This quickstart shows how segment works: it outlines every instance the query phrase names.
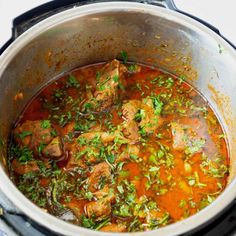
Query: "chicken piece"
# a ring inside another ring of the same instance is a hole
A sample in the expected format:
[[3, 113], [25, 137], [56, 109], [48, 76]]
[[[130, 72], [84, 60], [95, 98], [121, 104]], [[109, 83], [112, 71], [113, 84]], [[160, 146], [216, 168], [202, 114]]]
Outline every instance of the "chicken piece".
[[95, 147], [91, 145], [86, 145], [78, 148], [78, 152], [79, 158], [77, 156], [77, 159], [81, 159], [85, 161], [87, 164], [91, 164], [100, 162], [101, 161], [100, 154], [100, 149]]
[[79, 136], [79, 138], [85, 138], [87, 140], [91, 140], [97, 137], [100, 138], [103, 143], [106, 143], [114, 141], [115, 137], [116, 137], [115, 134], [111, 134], [107, 132], [100, 131], [96, 131], [94, 132], [90, 132], [84, 133]]
[[112, 105], [117, 97], [117, 93], [118, 87], [121, 83], [124, 84], [124, 82], [122, 78], [123, 77], [123, 73], [127, 70], [125, 66], [121, 65], [119, 61], [114, 59], [103, 67], [100, 77], [97, 78], [97, 81], [95, 91], [92, 97], [91, 96], [91, 92], [84, 103], [90, 103], [97, 111], [101, 111], [106, 109]]
[[[66, 169], [72, 169], [76, 167], [81, 167], [85, 168], [87, 164], [88, 165], [100, 162], [101, 161], [100, 152], [100, 148], [92, 145], [86, 144], [81, 145], [79, 144], [77, 139], [72, 143], [65, 143], [65, 148], [68, 152], [68, 161], [66, 167]], [[85, 137], [83, 136], [82, 136], [83, 138]]]
[[26, 121], [22, 124], [17, 126], [14, 131], [14, 135], [17, 143], [18, 143], [23, 146], [27, 146], [32, 150], [35, 152], [38, 152], [38, 148], [42, 145], [47, 145], [53, 138], [51, 134], [52, 130], [51, 124], [49, 127], [45, 128], [43, 124], [43, 121], [39, 120], [35, 120], [37, 121]]
[[128, 144], [126, 148], [118, 157], [115, 162], [116, 163], [122, 162], [127, 160], [131, 160], [129, 159], [133, 156], [138, 157], [140, 152], [139, 146], [137, 145], [132, 145]]
[[61, 141], [60, 137], [57, 137], [53, 138], [51, 142], [44, 148], [42, 152], [44, 156], [48, 157], [52, 159], [60, 159], [60, 158], [63, 154], [62, 144]]
[[96, 199], [100, 199], [105, 198], [112, 203], [115, 203], [116, 199], [115, 195], [113, 191], [113, 189], [109, 188], [110, 187], [106, 184], [102, 189], [97, 191], [93, 193], [93, 195]]
[[73, 141], [75, 142], [69, 143], [64, 143], [65, 147], [65, 151], [66, 149], [68, 153], [68, 161], [65, 167], [66, 170], [70, 170], [75, 168], [78, 167], [86, 168], [86, 164], [84, 162], [81, 158], [77, 158], [78, 152], [79, 152], [78, 148], [78, 144], [76, 140]]
[[199, 129], [198, 128], [193, 126], [192, 127], [188, 125], [180, 123], [174, 122], [171, 123], [171, 128], [173, 139], [173, 148], [180, 151], [185, 150], [186, 155], [187, 154], [191, 154], [191, 155], [202, 151], [202, 148], [205, 144], [205, 139], [200, 136], [195, 130]]
[[129, 100], [128, 102], [123, 104], [122, 107], [122, 118], [127, 122], [135, 119], [135, 116], [140, 108], [142, 107], [142, 102], [138, 100]]
[[85, 138], [87, 140], [92, 140], [96, 138], [100, 138], [103, 144], [104, 144], [114, 141], [115, 138], [119, 138], [120, 139], [124, 141], [122, 142], [128, 142], [128, 140], [124, 137], [123, 137], [119, 131], [113, 132], [115, 133], [110, 133], [102, 131], [93, 131], [95, 132], [90, 132], [84, 133], [79, 136], [79, 138]]
[[96, 192], [94, 191], [100, 190], [100, 185], [102, 185], [110, 181], [111, 173], [111, 169], [109, 165], [105, 162], [102, 162], [94, 166], [93, 170], [91, 174], [88, 179], [89, 189], [92, 192]]
[[119, 83], [120, 77], [120, 73], [119, 69], [120, 67], [120, 62], [117, 60], [112, 60], [111, 62], [107, 63], [104, 67], [100, 78], [96, 86], [96, 90], [94, 94], [94, 98], [95, 98], [99, 105], [99, 109], [100, 111], [105, 109], [112, 105], [114, 101], [117, 96], [117, 91]]
[[110, 215], [111, 213], [111, 203], [108, 198], [104, 198], [97, 201], [92, 201], [85, 205], [85, 209], [86, 213], [89, 218], [93, 218], [97, 221], [101, 220]]
[[171, 123], [171, 128], [173, 139], [173, 148], [176, 150], [184, 150], [186, 148], [187, 144], [186, 139], [187, 139], [184, 128], [179, 124], [174, 122]]
[[71, 170], [77, 167], [86, 168], [86, 163], [84, 163], [84, 161], [80, 159], [77, 159], [75, 155], [71, 155], [68, 159], [68, 161], [65, 167], [66, 170]]
[[93, 193], [93, 195], [96, 199], [100, 199], [108, 196], [109, 192], [109, 186], [107, 185], [105, 185], [103, 189], [102, 187], [102, 189], [97, 191]]
[[140, 122], [139, 125], [146, 133], [151, 133], [157, 129], [161, 124], [162, 123], [159, 115], [156, 115], [154, 110], [152, 102], [149, 101], [152, 99], [148, 99], [146, 104], [143, 103], [141, 108], [143, 111], [143, 117], [142, 117]]
[[123, 122], [122, 129], [124, 136], [132, 142], [130, 143], [135, 143], [139, 141], [140, 139], [139, 128], [138, 124], [133, 120], [131, 120], [127, 122]]
[[131, 157], [133, 155], [134, 156], [138, 156], [140, 152], [140, 150], [139, 146], [135, 145], [128, 145], [127, 149], [128, 151], [128, 153]]
[[24, 164], [20, 163], [17, 159], [14, 159], [12, 162], [12, 166], [14, 171], [19, 175], [21, 175], [31, 172], [36, 172], [40, 170], [38, 166], [36, 161], [30, 161]]
[[112, 223], [108, 224], [104, 226], [100, 229], [100, 231], [107, 232], [126, 232], [127, 230], [126, 231], [126, 226], [122, 224], [119, 224]]
[[151, 133], [157, 129], [161, 124], [162, 120], [158, 114], [155, 114], [155, 110], [153, 104], [152, 99], [149, 98], [143, 99], [143, 101], [135, 100], [130, 100], [122, 106], [122, 117], [126, 122], [126, 126], [133, 124], [130, 122], [136, 119], [140, 128], [147, 133]]

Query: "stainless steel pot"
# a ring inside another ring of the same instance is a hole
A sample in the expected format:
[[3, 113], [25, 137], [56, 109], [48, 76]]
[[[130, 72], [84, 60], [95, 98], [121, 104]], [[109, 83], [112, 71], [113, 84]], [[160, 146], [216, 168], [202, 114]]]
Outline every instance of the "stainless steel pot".
[[[65, 11], [49, 18], [37, 24], [19, 37], [7, 48], [0, 58], [0, 138], [1, 142], [0, 149], [1, 166], [0, 171], [0, 188], [12, 202], [26, 214], [40, 224], [58, 233], [66, 235], [82, 235], [86, 236], [105, 235], [105, 233], [97, 232], [66, 223], [43, 211], [32, 203], [20, 193], [8, 177], [6, 165], [7, 161], [7, 139], [11, 126], [28, 100], [46, 83], [51, 79], [64, 72], [83, 65], [113, 59], [123, 50], [127, 51], [129, 60], [159, 67], [180, 76], [185, 76], [187, 81], [199, 90], [211, 104], [219, 118], [227, 135], [231, 164], [229, 183], [224, 192], [209, 206], [187, 219], [153, 231], [133, 234], [134, 235], [166, 235], [181, 234], [196, 228], [202, 225], [224, 210], [236, 198], [236, 131], [236, 54], [232, 47], [216, 34], [201, 24], [181, 14], [159, 7], [145, 4], [130, 2], [106, 2], [87, 5]], [[22, 100], [15, 97], [20, 91], [23, 95]], [[106, 233], [106, 235], [117, 235], [113, 234]], [[121, 235], [130, 235], [125, 233]]]

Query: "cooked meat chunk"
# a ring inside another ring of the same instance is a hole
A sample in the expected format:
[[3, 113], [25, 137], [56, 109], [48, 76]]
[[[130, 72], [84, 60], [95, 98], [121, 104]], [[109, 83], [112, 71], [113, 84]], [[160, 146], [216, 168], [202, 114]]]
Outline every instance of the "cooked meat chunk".
[[44, 156], [54, 159], [60, 159], [60, 158], [63, 154], [62, 144], [61, 141], [60, 137], [56, 137], [43, 149], [42, 154], [43, 152]]
[[110, 181], [111, 173], [111, 169], [109, 165], [105, 162], [103, 162], [94, 166], [93, 170], [91, 174], [88, 179], [89, 189], [91, 192], [96, 192], [94, 191], [99, 190], [103, 188], [105, 184], [109, 182]]
[[108, 187], [110, 186], [106, 185], [102, 188], [103, 189], [97, 191], [93, 193], [93, 195], [96, 199], [100, 199], [105, 198], [112, 203], [115, 203], [116, 200], [115, 195], [113, 191], [114, 190]]
[[139, 124], [139, 125], [146, 133], [150, 133], [154, 131], [159, 127], [161, 123], [161, 119], [159, 115], [155, 114], [155, 111], [151, 99], [145, 99], [139, 111], [141, 116], [141, 120]]
[[140, 150], [138, 146], [139, 145], [134, 145], [128, 144], [121, 154], [118, 157], [115, 162], [117, 163], [122, 162], [127, 160], [131, 160], [129, 159], [133, 156], [134, 157], [138, 157]]
[[14, 131], [14, 135], [17, 142], [18, 143], [23, 146], [27, 146], [32, 150], [35, 152], [38, 152], [38, 148], [42, 145], [47, 145], [52, 139], [53, 138], [51, 134], [52, 130], [52, 129], [51, 125], [45, 126], [44, 125], [43, 121], [39, 120], [33, 121], [28, 121], [30, 120], [26, 121], [22, 124], [17, 126]]
[[90, 132], [81, 134], [79, 137], [80, 138], [85, 138], [87, 140], [91, 140], [95, 138], [100, 138], [103, 143], [105, 143], [112, 142], [115, 138], [115, 134], [111, 134], [107, 132], [100, 131], [96, 131], [94, 132]]
[[92, 104], [96, 111], [101, 111], [105, 109], [106, 109], [111, 106], [116, 99], [117, 97], [117, 93], [118, 87], [120, 83], [124, 83], [124, 81], [122, 81], [122, 76], [125, 70], [124, 67], [126, 66], [121, 65], [119, 61], [114, 59], [103, 67], [101, 74], [97, 79], [97, 81], [95, 91], [92, 98], [91, 97], [91, 93], [89, 94], [88, 99], [86, 102]]
[[122, 224], [120, 224], [110, 223], [110, 224], [103, 226], [100, 230], [100, 231], [107, 232], [126, 232], [126, 226]]
[[122, 107], [122, 117], [126, 122], [127, 120], [127, 122], [135, 119], [135, 116], [138, 111], [141, 107], [142, 106], [142, 102], [138, 100], [129, 100], [129, 101], [123, 104]]
[[125, 124], [126, 126], [130, 126], [134, 125], [130, 122], [136, 120], [140, 129], [147, 133], [151, 133], [154, 131], [161, 125], [162, 121], [160, 114], [156, 113], [153, 103], [152, 99], [150, 98], [146, 98], [141, 101], [137, 100], [130, 100], [122, 106], [122, 116], [126, 123]]
[[103, 110], [107, 108], [112, 105], [117, 96], [117, 91], [119, 83], [120, 77], [121, 76], [119, 71], [120, 63], [118, 60], [114, 60], [109, 63], [107, 63], [104, 67], [100, 78], [97, 84], [95, 94], [94, 92], [94, 97], [98, 103], [99, 105], [99, 110]]
[[[68, 161], [66, 167], [66, 169], [72, 169], [74, 167], [79, 166], [81, 165], [78, 165], [77, 161], [78, 161], [76, 157], [78, 151], [77, 147], [77, 143], [75, 142], [69, 143], [65, 142], [65, 148], [68, 152]], [[80, 162], [82, 161], [80, 160], [79, 160]]]
[[173, 139], [173, 148], [177, 150], [182, 150], [186, 148], [187, 144], [187, 139], [188, 137], [186, 136], [184, 128], [178, 123], [172, 122], [171, 124], [171, 128]]
[[140, 137], [138, 124], [133, 120], [131, 120], [127, 122], [123, 122], [122, 130], [125, 137], [131, 141], [131, 143], [135, 143], [139, 141]]
[[96, 147], [90, 145], [86, 145], [78, 148], [77, 160], [81, 159], [82, 160], [88, 164], [97, 163], [101, 161], [100, 154], [100, 149]]
[[[69, 150], [68, 155], [68, 161], [66, 167], [66, 169], [72, 169], [77, 166], [85, 168], [87, 166], [85, 165], [97, 163], [101, 161], [100, 155], [100, 151], [99, 147], [93, 146], [94, 145], [89, 145], [89, 143], [85, 143], [80, 145], [78, 139], [71, 143], [65, 143], [66, 149]], [[80, 138], [84, 138], [84, 136], [80, 136]]]
[[86, 213], [89, 218], [93, 218], [97, 221], [98, 221], [102, 219], [111, 214], [111, 201], [110, 203], [109, 199], [104, 198], [97, 201], [89, 202], [89, 203], [85, 205]]
[[97, 191], [93, 193], [93, 196], [98, 199], [100, 199], [108, 196], [109, 192], [109, 186], [107, 185], [105, 185], [102, 189]]
[[85, 168], [86, 166], [86, 164], [83, 160], [79, 159], [76, 158], [76, 155], [73, 154], [69, 156], [68, 161], [65, 167], [66, 170], [69, 170], [79, 167]]
[[180, 123], [174, 122], [171, 123], [171, 128], [173, 139], [173, 148], [177, 150], [185, 150], [185, 153], [188, 154], [193, 154], [202, 151], [202, 148], [205, 144], [205, 139], [202, 137], [195, 131], [196, 127], [191, 127], [188, 125]]
[[12, 162], [12, 166], [14, 171], [18, 174], [21, 175], [25, 174], [29, 172], [34, 172], [39, 171], [39, 166], [38, 166], [36, 161], [30, 161], [24, 164], [20, 163], [17, 159], [14, 159]]
[[101, 131], [93, 131], [95, 132], [90, 132], [84, 133], [79, 136], [80, 139], [83, 138], [87, 140], [88, 141], [90, 141], [96, 138], [100, 139], [103, 144], [105, 144], [114, 141], [115, 138], [119, 138], [125, 142], [128, 140], [118, 131], [114, 131], [116, 132], [112, 133]]

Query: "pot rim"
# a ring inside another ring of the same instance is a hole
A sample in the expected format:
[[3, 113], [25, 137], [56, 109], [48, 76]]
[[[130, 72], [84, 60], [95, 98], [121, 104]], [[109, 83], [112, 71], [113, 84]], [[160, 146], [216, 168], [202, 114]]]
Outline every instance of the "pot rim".
[[[222, 45], [227, 52], [229, 52], [236, 62], [236, 55], [235, 51], [227, 42], [214, 32], [200, 23], [180, 13], [176, 12], [157, 6], [133, 2], [108, 2], [94, 3], [70, 9], [54, 15], [38, 23], [17, 38], [3, 53], [0, 57], [0, 78], [9, 63], [19, 51], [33, 39], [49, 29], [63, 22], [87, 15], [109, 11], [111, 12], [122, 11], [139, 12], [161, 17], [184, 25], [199, 32], [204, 33], [213, 38]], [[1, 166], [0, 169], [0, 177], [1, 179], [0, 188], [15, 205], [28, 216], [40, 224], [53, 231], [61, 234], [70, 235], [84, 235], [89, 236], [118, 235], [122, 235], [119, 233], [107, 233], [95, 231], [74, 225], [63, 221], [45, 212], [24, 196], [15, 186]], [[161, 235], [176, 235], [185, 233], [198, 227], [210, 220], [223, 210], [235, 199], [236, 193], [236, 188], [232, 188], [236, 183], [236, 177], [233, 180], [214, 202], [199, 212], [183, 220], [152, 231], [131, 233], [122, 233], [123, 236], [132, 234], [136, 236]]]

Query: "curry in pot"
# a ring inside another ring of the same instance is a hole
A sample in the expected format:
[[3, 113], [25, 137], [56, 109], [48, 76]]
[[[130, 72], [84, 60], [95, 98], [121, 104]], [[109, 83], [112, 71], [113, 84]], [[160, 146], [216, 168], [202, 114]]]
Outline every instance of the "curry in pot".
[[208, 103], [195, 89], [185, 82], [183, 78], [179, 78], [155, 68], [137, 64], [122, 63], [116, 59], [110, 62], [92, 65], [76, 69], [51, 82], [39, 91], [27, 105], [13, 128], [9, 145], [9, 168], [12, 180], [22, 193], [41, 208], [61, 219], [90, 229], [114, 232], [128, 232], [152, 230], [183, 219], [199, 211], [215, 200], [224, 189], [227, 183], [229, 161], [225, 136], [218, 120]]

